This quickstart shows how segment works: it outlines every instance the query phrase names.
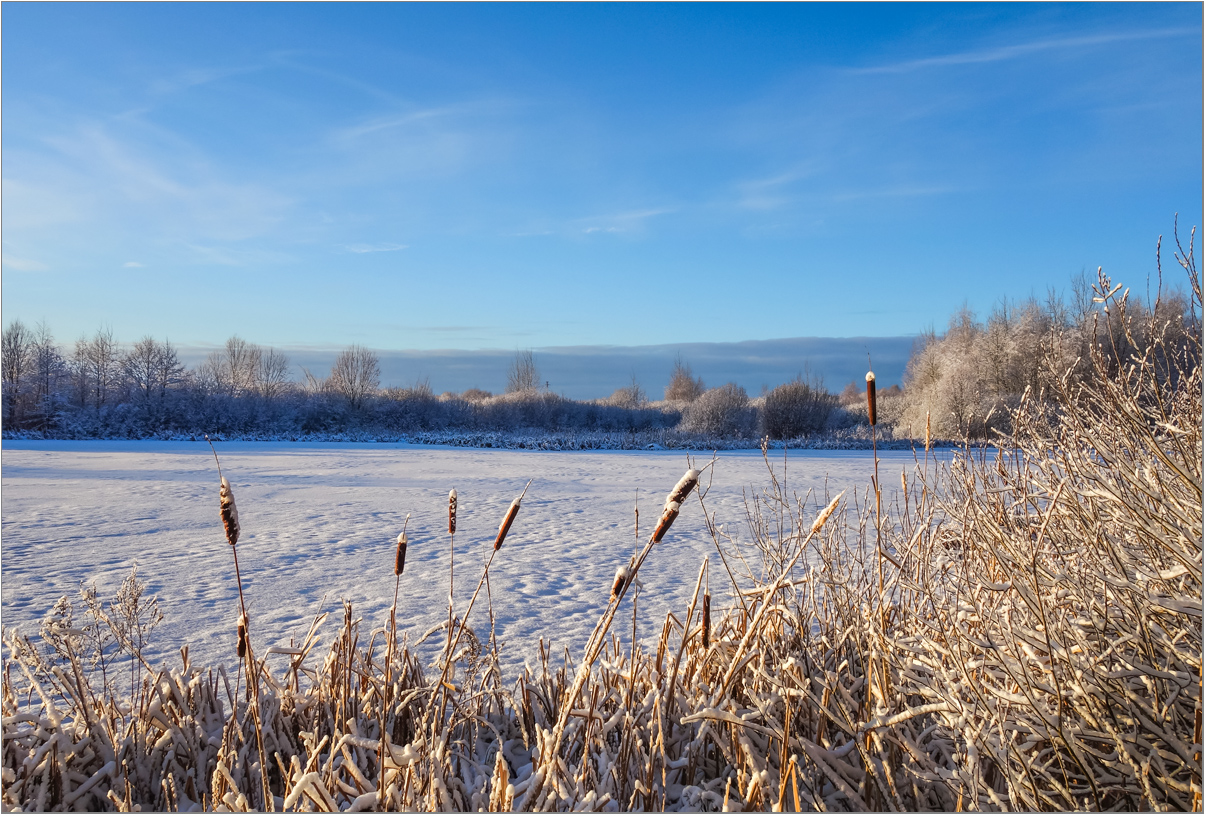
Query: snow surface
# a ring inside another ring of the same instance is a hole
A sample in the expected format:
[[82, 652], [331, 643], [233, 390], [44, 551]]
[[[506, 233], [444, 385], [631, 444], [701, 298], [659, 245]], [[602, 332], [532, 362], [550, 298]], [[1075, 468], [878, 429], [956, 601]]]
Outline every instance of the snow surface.
[[[362, 623], [362, 644], [371, 631], [386, 625], [394, 590], [395, 541], [409, 512], [408, 553], [399, 596], [398, 630], [413, 642], [447, 617], [449, 536], [447, 532], [448, 490], [456, 488], [458, 499], [454, 596], [459, 614], [467, 606], [506, 511], [530, 478], [532, 484], [489, 574], [506, 683], [510, 684], [525, 661], [537, 665], [537, 642], [543, 637], [558, 662], [567, 646], [576, 660], [606, 604], [616, 571], [635, 552], [633, 501], [639, 502], [642, 545], [655, 526], [667, 493], [689, 467], [683, 451], [539, 452], [389, 444], [218, 443], [223, 473], [233, 486], [242, 530], [238, 551], [256, 653], [302, 639], [315, 613], [330, 611], [321, 642], [328, 645], [342, 619], [342, 600], [350, 601]], [[179, 661], [178, 648], [187, 643], [193, 665], [234, 665], [238, 599], [232, 560], [219, 513], [218, 476], [213, 456], [205, 442], [9, 441], [0, 454], [0, 609], [3, 627], [35, 635], [40, 619], [63, 594], [77, 601], [79, 583], [95, 581], [103, 598], [111, 598], [134, 564], [166, 615], [149, 649], [154, 664]], [[713, 558], [712, 589], [718, 600], [726, 594], [719, 562], [695, 496], [642, 568], [638, 639], [654, 642], [668, 609], [683, 616], [703, 558]], [[865, 491], [871, 477], [871, 451], [792, 450], [787, 453], [787, 487], [818, 509], [843, 488]], [[720, 452], [705, 503], [721, 525], [742, 542], [749, 542], [742, 490], [759, 492], [770, 483], [758, 451]], [[880, 451], [886, 503], [902, 468], [914, 469], [912, 452]], [[483, 642], [490, 632], [484, 592], [470, 622]], [[627, 641], [631, 627], [631, 609], [625, 609], [615, 629]], [[437, 636], [423, 646], [432, 659], [443, 639]], [[785, 458], [781, 450], [770, 457], [781, 477]], [[696, 468], [709, 462], [710, 452], [691, 457]]]

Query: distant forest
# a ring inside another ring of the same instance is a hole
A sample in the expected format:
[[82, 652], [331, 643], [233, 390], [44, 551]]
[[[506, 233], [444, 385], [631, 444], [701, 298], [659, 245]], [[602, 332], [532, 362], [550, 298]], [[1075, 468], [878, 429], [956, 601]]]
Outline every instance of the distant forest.
[[[544, 390], [534, 354], [520, 351], [510, 363], [505, 393], [494, 394], [478, 389], [436, 395], [425, 380], [405, 388], [381, 388], [379, 359], [371, 350], [354, 345], [341, 352], [325, 378], [303, 369], [303, 380], [292, 379], [286, 354], [234, 337], [195, 368], [184, 366], [171, 342], [148, 336], [127, 345], [105, 328], [69, 347], [59, 346], [46, 322], [31, 327], [12, 319], [2, 336], [2, 427], [4, 438], [197, 438], [204, 434], [227, 439], [340, 439], [441, 441], [491, 445], [503, 435], [598, 437], [591, 445], [614, 447], [628, 437], [669, 442], [756, 444], [759, 439], [858, 444], [871, 438], [863, 383], [852, 383], [836, 394], [817, 378], [802, 377], [752, 396], [733, 382], [710, 388], [679, 357], [659, 399], [652, 400], [636, 378], [603, 400], [572, 400]], [[1114, 321], [1099, 320], [1098, 305], [1113, 285], [1099, 273], [1098, 280], [1074, 279], [1069, 298], [1051, 291], [1044, 300], [1001, 301], [983, 321], [966, 307], [953, 314], [944, 333], [925, 332], [915, 345], [902, 385], [878, 391], [877, 431], [883, 439], [989, 440], [1009, 429], [1011, 413], [1025, 398], [1042, 400], [1064, 372], [1086, 372], [1091, 344], [1109, 348], [1121, 367], [1131, 354], [1157, 347], [1200, 360], [1202, 320], [1179, 289], [1126, 300], [1132, 328], [1122, 332]], [[1183, 368], [1165, 365], [1170, 378]]]

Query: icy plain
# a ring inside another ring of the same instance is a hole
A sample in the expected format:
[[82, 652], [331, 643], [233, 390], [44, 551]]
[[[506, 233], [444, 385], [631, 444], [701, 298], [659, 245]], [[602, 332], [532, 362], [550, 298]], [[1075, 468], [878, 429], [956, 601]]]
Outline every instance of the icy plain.
[[[234, 488], [243, 533], [237, 548], [256, 651], [300, 641], [316, 613], [330, 611], [321, 639], [324, 650], [341, 622], [345, 599], [362, 622], [362, 642], [387, 623], [394, 587], [394, 542], [409, 512], [409, 549], [398, 604], [399, 635], [413, 642], [446, 618], [449, 581], [448, 491], [459, 492], [454, 598], [458, 615], [466, 608], [509, 503], [533, 480], [517, 518], [489, 573], [504, 680], [509, 686], [526, 661], [535, 666], [541, 637], [559, 661], [566, 647], [576, 659], [604, 607], [616, 568], [634, 552], [634, 503], [639, 509], [642, 544], [653, 528], [668, 492], [689, 465], [682, 451], [539, 452], [453, 448], [399, 444], [321, 444], [232, 442], [217, 444], [223, 472]], [[3, 626], [36, 635], [40, 619], [62, 595], [78, 601], [80, 582], [96, 583], [102, 598], [110, 598], [134, 564], [165, 615], [147, 650], [153, 664], [179, 664], [179, 648], [188, 643], [193, 665], [234, 665], [237, 596], [232, 559], [218, 513], [218, 477], [214, 458], [205, 442], [7, 441], [0, 455], [0, 590]], [[667, 611], [684, 612], [704, 558], [711, 558], [710, 583], [718, 602], [730, 593], [698, 500], [693, 497], [642, 569], [638, 640], [655, 641]], [[787, 487], [814, 508], [843, 489], [853, 488], [862, 498], [871, 480], [872, 452], [792, 450], [786, 456]], [[771, 484], [759, 451], [724, 451], [718, 455], [705, 503], [721, 527], [743, 545], [750, 541], [743, 498]], [[913, 470], [914, 458], [910, 451], [879, 452], [886, 502], [903, 469]], [[490, 633], [484, 594], [469, 621], [483, 642]], [[625, 609], [618, 631], [627, 641], [632, 615]], [[770, 461], [781, 478], [785, 463], [781, 449]], [[436, 636], [423, 647], [426, 660], [434, 659]], [[711, 452], [692, 455], [696, 467], [710, 462]]]

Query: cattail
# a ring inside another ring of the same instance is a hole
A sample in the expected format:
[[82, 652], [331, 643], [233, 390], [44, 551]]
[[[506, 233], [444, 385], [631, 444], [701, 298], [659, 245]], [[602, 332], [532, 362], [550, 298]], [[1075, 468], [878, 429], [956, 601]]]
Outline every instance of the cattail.
[[227, 539], [232, 549], [236, 545], [240, 532], [237, 509], [231, 488], [226, 478], [222, 476], [220, 486], [220, 501], [221, 515]]
[[517, 497], [511, 504], [503, 521], [500, 525], [499, 530], [494, 546], [495, 551], [500, 549], [518, 512], [520, 505], [520, 501]]
[[404, 530], [397, 536], [397, 548], [394, 569], [395, 576], [399, 576], [403, 573], [408, 541]]
[[696, 469], [688, 469], [669, 494], [667, 498], [667, 505], [673, 502], [681, 505], [690, 493], [696, 487], [700, 475], [700, 471]]
[[667, 503], [660, 518], [652, 540], [656, 543], [660, 543], [663, 537], [679, 514], [681, 505], [677, 502], [672, 501]]
[[456, 529], [457, 501], [457, 493], [455, 489], [452, 489], [449, 494], [448, 527], [448, 531], [450, 535], [455, 533]]
[[873, 371], [868, 371], [866, 376], [868, 409], [870, 425], [876, 425], [876, 399], [875, 376]]
[[628, 577], [628, 565], [622, 565], [617, 568], [611, 589], [610, 600], [615, 600], [619, 595], [623, 589]]
[[681, 508], [681, 504], [698, 484], [700, 472], [693, 468], [688, 470], [669, 493], [661, 516], [653, 536], [654, 543], [660, 543], [663, 537], [679, 514]]
[[703, 597], [702, 616], [702, 638], [705, 649], [710, 647], [710, 629], [711, 625], [710, 606], [710, 594], [705, 593]]
[[827, 507], [822, 510], [814, 522], [810, 530], [811, 535], [819, 532], [836, 508], [845, 491], [844, 491], [834, 498]]
[[925, 449], [928, 453], [931, 449], [931, 427], [930, 412], [927, 410], [926, 419], [925, 442]]
[[239, 658], [244, 658], [246, 654], [246, 622], [244, 618], [240, 617], [237, 627], [237, 654]]

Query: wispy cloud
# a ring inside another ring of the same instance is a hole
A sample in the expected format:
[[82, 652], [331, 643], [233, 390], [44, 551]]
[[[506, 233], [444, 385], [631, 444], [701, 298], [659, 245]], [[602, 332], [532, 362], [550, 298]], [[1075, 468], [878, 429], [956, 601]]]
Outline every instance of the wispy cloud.
[[344, 245], [344, 249], [349, 252], [359, 254], [396, 251], [408, 248], [408, 245], [392, 243], [380, 243], [376, 244], [360, 244]]
[[778, 209], [794, 202], [796, 197], [786, 192], [787, 188], [815, 174], [816, 170], [811, 164], [797, 166], [771, 177], [749, 180], [738, 184], [740, 195], [738, 206], [744, 209], [757, 210], [769, 210]]
[[[292, 198], [259, 183], [230, 180], [214, 170], [204, 156], [194, 154], [172, 134], [162, 134], [152, 129], [131, 132], [114, 130], [97, 121], [44, 140], [51, 149], [34, 160], [43, 180], [36, 190], [36, 200], [52, 202], [62, 198], [73, 202], [76, 220], [95, 220], [122, 215], [156, 222], [160, 234], [198, 242], [239, 240], [261, 235], [277, 227], [294, 203]], [[12, 184], [6, 179], [6, 199]]]
[[831, 198], [835, 201], [850, 201], [879, 198], [914, 198], [948, 194], [960, 191], [960, 188], [952, 185], [901, 185], [874, 189], [852, 190], [835, 193]]
[[854, 74], [886, 74], [905, 73], [923, 69], [998, 62], [1020, 58], [1048, 51], [1090, 47], [1120, 42], [1187, 36], [1200, 36], [1200, 32], [1186, 29], [1171, 28], [1128, 32], [1117, 32], [1039, 40], [1031, 42], [942, 55], [849, 70]]
[[146, 266], [144, 264], [136, 261], [129, 261], [122, 264], [123, 268], [143, 268]]
[[259, 66], [248, 66], [244, 67], [212, 68], [193, 68], [184, 70], [170, 76], [158, 78], [151, 83], [150, 89], [153, 94], [166, 95], [176, 93], [191, 88], [211, 83], [229, 77], [254, 72], [260, 70]]
[[45, 264], [35, 260], [7, 255], [3, 255], [0, 259], [0, 265], [6, 271], [14, 271], [29, 272], [44, 271], [50, 268]]
[[628, 211], [602, 216], [597, 216], [579, 219], [575, 223], [582, 233], [588, 234], [599, 233], [625, 233], [634, 232], [644, 228], [645, 223], [651, 218], [675, 212], [675, 208], [656, 208], [652, 209]]
[[452, 108], [439, 108], [435, 109], [423, 110], [402, 114], [377, 117], [369, 119], [352, 126], [341, 128], [335, 131], [334, 136], [335, 140], [354, 140], [377, 132], [406, 127], [448, 117], [457, 111]]

